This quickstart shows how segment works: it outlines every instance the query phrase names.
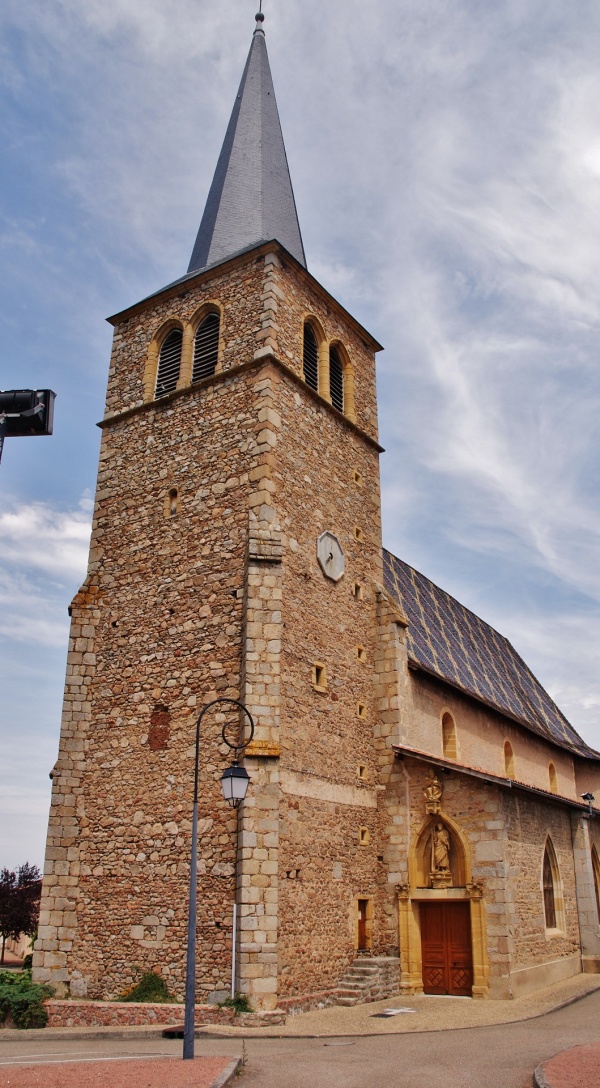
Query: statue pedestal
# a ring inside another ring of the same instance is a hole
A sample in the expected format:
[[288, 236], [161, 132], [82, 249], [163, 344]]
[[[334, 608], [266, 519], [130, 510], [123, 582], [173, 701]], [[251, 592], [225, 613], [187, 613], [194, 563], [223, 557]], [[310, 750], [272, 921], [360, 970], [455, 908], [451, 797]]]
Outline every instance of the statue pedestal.
[[438, 870], [430, 873], [431, 887], [435, 889], [452, 887], [453, 881], [452, 874], [450, 870]]

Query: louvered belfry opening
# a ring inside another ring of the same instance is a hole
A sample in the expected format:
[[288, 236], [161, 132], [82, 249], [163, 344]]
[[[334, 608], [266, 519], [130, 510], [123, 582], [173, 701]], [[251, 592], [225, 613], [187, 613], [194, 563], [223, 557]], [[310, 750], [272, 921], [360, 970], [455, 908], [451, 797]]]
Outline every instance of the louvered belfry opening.
[[220, 326], [220, 318], [218, 313], [211, 312], [202, 320], [195, 334], [192, 378], [192, 382], [196, 382], [215, 373], [218, 361]]
[[556, 912], [555, 897], [554, 878], [551, 860], [547, 846], [544, 854], [543, 871], [543, 888], [545, 919], [546, 928], [556, 928]]
[[176, 389], [179, 378], [181, 361], [183, 333], [180, 328], [174, 328], [169, 333], [163, 343], [160, 351], [155, 396], [160, 397], [168, 394]]
[[306, 322], [304, 326], [303, 367], [304, 378], [307, 384], [318, 392], [318, 345], [315, 333], [309, 322]]
[[329, 353], [330, 369], [330, 388], [331, 400], [334, 407], [343, 412], [344, 408], [344, 397], [343, 366], [341, 357], [337, 348], [332, 346]]

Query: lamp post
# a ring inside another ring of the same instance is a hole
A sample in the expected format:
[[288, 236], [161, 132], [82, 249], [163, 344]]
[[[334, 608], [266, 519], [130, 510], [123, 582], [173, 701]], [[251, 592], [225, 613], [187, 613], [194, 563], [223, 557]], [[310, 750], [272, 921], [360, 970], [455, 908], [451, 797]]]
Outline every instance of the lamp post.
[[592, 817], [593, 815], [593, 803], [595, 799], [594, 795], [590, 792], [586, 792], [585, 794], [581, 795], [582, 799], [588, 804], [589, 816]]
[[[197, 855], [198, 795], [199, 752], [201, 721], [210, 709], [218, 713], [218, 709], [235, 708], [237, 721], [224, 721], [221, 731], [222, 740], [234, 754], [233, 762], [221, 775], [221, 785], [224, 798], [232, 808], [237, 808], [245, 798], [250, 779], [245, 769], [239, 765], [239, 759], [254, 736], [254, 722], [247, 708], [236, 699], [220, 698], [211, 702], [203, 707], [197, 719], [195, 746], [194, 787], [188, 924], [183, 1059], [194, 1059], [195, 1003], [196, 961]], [[228, 735], [228, 730], [235, 730], [239, 741], [235, 744]], [[239, 743], [249, 724], [249, 737]]]

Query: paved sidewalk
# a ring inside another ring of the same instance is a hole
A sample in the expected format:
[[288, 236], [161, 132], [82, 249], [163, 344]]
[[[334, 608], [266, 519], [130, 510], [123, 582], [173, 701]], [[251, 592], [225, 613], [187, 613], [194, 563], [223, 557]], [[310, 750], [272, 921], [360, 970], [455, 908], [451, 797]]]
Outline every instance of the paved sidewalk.
[[[498, 1001], [424, 995], [412, 997], [394, 997], [383, 1001], [348, 1007], [334, 1006], [288, 1017], [286, 1025], [269, 1030], [215, 1025], [200, 1030], [203, 1035], [254, 1038], [275, 1037], [279, 1038], [300, 1037], [355, 1036], [422, 1032], [495, 1025], [527, 1020], [548, 1013], [600, 988], [600, 975], [579, 974], [563, 982], [514, 1000]], [[413, 1010], [388, 1017], [382, 1017], [383, 1010], [400, 1008]]]
[[536, 1068], [534, 1076], [534, 1085], [538, 1088], [600, 1088], [600, 1043], [574, 1047], [560, 1053]]

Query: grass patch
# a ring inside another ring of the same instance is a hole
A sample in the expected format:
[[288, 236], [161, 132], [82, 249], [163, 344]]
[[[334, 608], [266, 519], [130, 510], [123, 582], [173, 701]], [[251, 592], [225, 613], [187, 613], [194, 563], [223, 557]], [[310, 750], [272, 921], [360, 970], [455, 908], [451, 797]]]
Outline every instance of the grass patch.
[[240, 1013], [251, 1013], [253, 1011], [248, 998], [245, 994], [236, 993], [234, 997], [230, 997], [221, 1003], [219, 1003], [219, 1008], [230, 1008], [234, 1009], [236, 1015]]

